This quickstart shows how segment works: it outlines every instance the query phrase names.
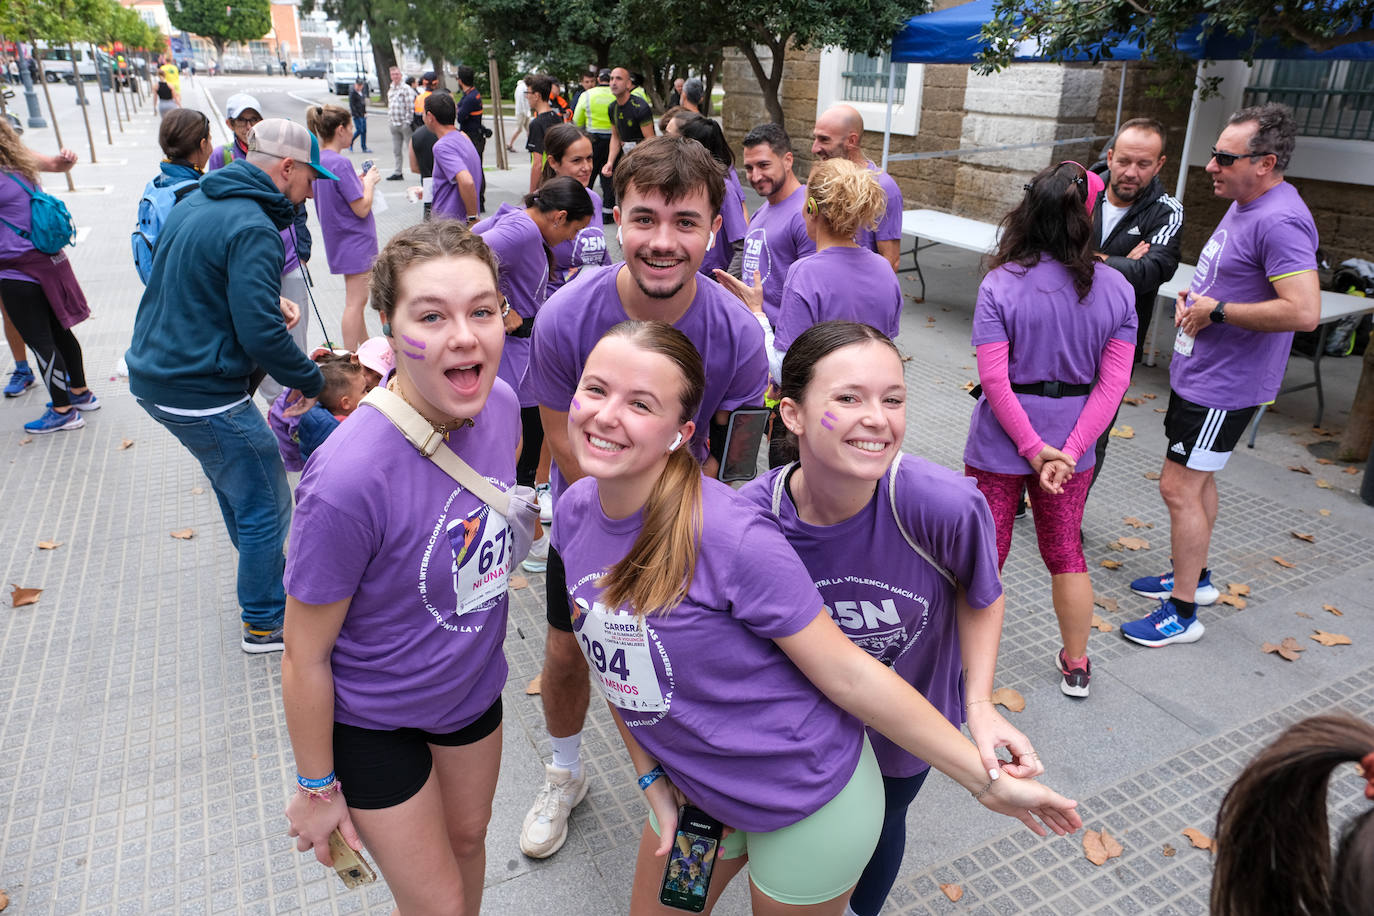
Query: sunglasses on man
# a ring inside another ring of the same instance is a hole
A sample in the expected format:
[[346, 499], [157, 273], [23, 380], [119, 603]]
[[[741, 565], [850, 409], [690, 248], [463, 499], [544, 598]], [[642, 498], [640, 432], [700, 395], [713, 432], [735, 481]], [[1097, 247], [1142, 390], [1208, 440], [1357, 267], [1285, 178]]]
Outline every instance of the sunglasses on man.
[[1258, 158], [1270, 155], [1278, 155], [1272, 152], [1261, 152], [1234, 154], [1220, 151], [1214, 147], [1211, 150], [1211, 155], [1217, 162], [1220, 167], [1225, 168], [1234, 164], [1238, 159], [1247, 158], [1252, 160]]

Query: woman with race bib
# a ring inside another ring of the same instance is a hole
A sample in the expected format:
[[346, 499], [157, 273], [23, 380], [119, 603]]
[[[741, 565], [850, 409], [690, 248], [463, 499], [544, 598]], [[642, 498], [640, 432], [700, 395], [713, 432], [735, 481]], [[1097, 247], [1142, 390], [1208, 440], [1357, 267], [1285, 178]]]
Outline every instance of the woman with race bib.
[[[593, 176], [593, 155], [590, 137], [583, 129], [571, 124], [558, 124], [548, 129], [544, 136], [544, 162], [541, 175], [544, 182], [555, 177], [572, 177], [583, 186], [591, 202], [594, 216], [601, 213], [602, 199], [589, 185]], [[598, 218], [593, 218], [573, 239], [561, 242], [553, 247], [554, 267], [548, 278], [549, 295], [574, 278], [583, 266], [599, 266], [611, 263], [603, 230]]]
[[[367, 845], [402, 912], [478, 912], [484, 882], [485, 838], [500, 761], [508, 571], [515, 562], [508, 519], [418, 451], [380, 409], [367, 401], [316, 450], [299, 484], [285, 576], [286, 601], [282, 690], [299, 785], [286, 811], [299, 850], [315, 849], [317, 860], [330, 865], [328, 836], [336, 827], [354, 849]], [[423, 418], [415, 421], [480, 475], [505, 490], [513, 484], [520, 423], [517, 396], [497, 375], [505, 335], [495, 260], [482, 240], [454, 221], [434, 221], [411, 226], [392, 238], [372, 268], [370, 294], [397, 357], [389, 392]]]
[[840, 914], [878, 840], [883, 808], [882, 776], [860, 719], [957, 780], [988, 808], [1019, 818], [1039, 834], [1038, 817], [1059, 834], [1080, 826], [1073, 803], [1027, 777], [1039, 768], [1024, 746], [1010, 762], [987, 765], [967, 739], [902, 679], [853, 644], [828, 616], [810, 575], [782, 536], [775, 519], [723, 484], [705, 478], [686, 447], [705, 383], [701, 358], [686, 337], [666, 323], [630, 321], [612, 327], [589, 355], [567, 418], [572, 448], [586, 475], [562, 495], [553, 544], [564, 560], [575, 633], [617, 721], [651, 810], [638, 851], [631, 914], [657, 912], [660, 880], [684, 799], [732, 829], [723, 842], [706, 906], [711, 906], [725, 884], [748, 861], [754, 913]]

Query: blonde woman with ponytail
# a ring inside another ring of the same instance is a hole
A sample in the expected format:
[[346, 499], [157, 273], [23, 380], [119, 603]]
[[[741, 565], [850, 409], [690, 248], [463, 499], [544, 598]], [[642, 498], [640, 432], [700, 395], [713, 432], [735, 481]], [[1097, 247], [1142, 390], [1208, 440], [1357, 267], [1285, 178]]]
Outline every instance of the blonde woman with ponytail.
[[688, 448], [706, 382], [702, 359], [685, 335], [662, 321], [626, 321], [609, 329], [588, 356], [567, 416], [571, 449], [585, 475], [561, 495], [553, 543], [564, 563], [574, 634], [616, 719], [650, 809], [638, 852], [630, 914], [658, 913], [660, 878], [677, 830], [679, 805], [689, 803], [730, 828], [713, 863], [707, 909], [747, 861], [754, 914], [838, 916], [877, 842], [884, 806], [882, 779], [860, 719], [958, 781], [987, 808], [1015, 817], [1043, 836], [1046, 826], [1061, 834], [1081, 826], [1072, 802], [1027, 777], [1039, 767], [1021, 757], [986, 770], [976, 747], [904, 680], [850, 642], [828, 616], [811, 577], [784, 538], [775, 520], [726, 485], [705, 477]]

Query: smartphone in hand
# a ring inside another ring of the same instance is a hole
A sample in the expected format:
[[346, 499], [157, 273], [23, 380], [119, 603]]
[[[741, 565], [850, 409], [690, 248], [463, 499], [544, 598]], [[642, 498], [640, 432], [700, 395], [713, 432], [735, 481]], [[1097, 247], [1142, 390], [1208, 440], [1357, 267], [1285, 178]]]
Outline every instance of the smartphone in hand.
[[370, 160], [366, 160], [362, 163], [362, 167], [361, 174], [366, 175], [370, 169], [374, 168], [374, 160], [368, 159]]
[[347, 888], [353, 888], [376, 882], [377, 874], [360, 852], [353, 850], [347, 843], [337, 828], [331, 834], [329, 840], [330, 851], [333, 862], [333, 867]]
[[678, 827], [673, 845], [669, 853], [659, 897], [660, 903], [667, 907], [701, 913], [705, 907], [713, 869], [723, 833], [723, 824], [691, 805], [685, 805], [679, 810]]

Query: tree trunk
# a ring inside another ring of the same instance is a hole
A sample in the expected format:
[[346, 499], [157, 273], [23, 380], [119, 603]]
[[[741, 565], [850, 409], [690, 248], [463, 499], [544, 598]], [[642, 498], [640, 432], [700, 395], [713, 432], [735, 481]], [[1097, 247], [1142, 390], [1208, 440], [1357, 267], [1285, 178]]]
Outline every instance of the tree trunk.
[[[1337, 458], [1346, 461], [1362, 461], [1369, 458], [1374, 440], [1374, 341], [1370, 342], [1364, 353], [1362, 371], [1351, 408], [1348, 422], [1340, 441]], [[1372, 473], [1367, 466], [1366, 474]]]
[[[39, 79], [49, 111], [53, 131], [59, 150], [63, 148], [63, 144], [60, 129], [51, 98], [46, 75], [43, 69], [41, 59], [37, 59]], [[71, 176], [71, 170], [67, 169], [63, 172], [69, 191], [75, 190], [74, 182]], [[31, 45], [33, 41], [32, 35], [30, 41]]]
[[442, 49], [435, 47], [426, 47], [424, 50], [425, 56], [431, 60], [432, 68], [438, 78], [438, 88], [448, 88], [446, 78], [444, 63], [444, 53]]
[[389, 72], [390, 68], [397, 65], [397, 60], [391, 38], [389, 33], [384, 33], [379, 26], [373, 25], [369, 31], [374, 65], [377, 74], [381, 96], [384, 103], [389, 103], [390, 79]]
[[760, 88], [767, 113], [771, 121], [781, 126], [785, 123], [779, 93], [787, 39], [779, 41], [769, 40], [769, 46], [772, 51], [769, 72], [765, 72], [763, 65], [752, 43], [743, 42], [736, 45], [749, 63]]

